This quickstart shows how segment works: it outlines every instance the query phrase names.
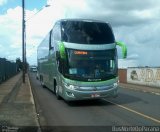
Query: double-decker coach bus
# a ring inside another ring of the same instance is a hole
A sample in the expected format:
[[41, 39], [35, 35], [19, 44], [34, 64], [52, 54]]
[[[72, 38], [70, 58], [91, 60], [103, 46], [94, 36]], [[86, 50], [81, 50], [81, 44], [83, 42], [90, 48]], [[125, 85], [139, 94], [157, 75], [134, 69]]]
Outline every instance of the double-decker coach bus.
[[124, 57], [126, 56], [126, 46], [120, 42], [116, 42], [111, 27], [108, 23], [101, 21], [92, 20], [74, 19], [63, 19], [56, 22], [52, 29], [38, 47], [37, 51], [38, 59], [38, 73], [41, 84], [45, 86], [54, 91], [58, 99], [61, 97], [68, 101], [77, 100], [95, 99], [107, 97], [117, 97], [118, 81], [118, 74], [117, 53], [116, 44], [122, 46]]

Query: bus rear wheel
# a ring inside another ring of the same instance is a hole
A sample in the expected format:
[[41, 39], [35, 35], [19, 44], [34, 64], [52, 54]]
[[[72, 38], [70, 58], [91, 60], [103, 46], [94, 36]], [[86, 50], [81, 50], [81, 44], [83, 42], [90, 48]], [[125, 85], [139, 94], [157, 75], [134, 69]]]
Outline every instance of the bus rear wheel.
[[45, 86], [43, 80], [43, 76], [40, 76], [40, 82], [42, 87], [44, 88]]

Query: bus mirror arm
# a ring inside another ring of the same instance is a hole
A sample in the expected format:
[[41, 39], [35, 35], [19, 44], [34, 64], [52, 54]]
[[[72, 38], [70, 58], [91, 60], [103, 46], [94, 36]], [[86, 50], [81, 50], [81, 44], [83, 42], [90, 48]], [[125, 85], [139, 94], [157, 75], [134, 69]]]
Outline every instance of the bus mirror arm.
[[60, 56], [60, 52], [56, 51], [56, 58], [59, 72], [62, 73], [62, 64], [63, 62]]
[[54, 47], [50, 47], [49, 51], [50, 50], [54, 50]]
[[62, 65], [61, 60], [58, 60], [59, 65], [58, 63], [58, 69], [61, 74], [62, 72], [62, 66], [61, 68]]
[[126, 58], [127, 56], [127, 48], [125, 44], [121, 42], [116, 42], [116, 45], [120, 46], [122, 49], [123, 58]]
[[59, 62], [60, 58], [60, 54], [57, 50], [56, 52], [56, 58]]

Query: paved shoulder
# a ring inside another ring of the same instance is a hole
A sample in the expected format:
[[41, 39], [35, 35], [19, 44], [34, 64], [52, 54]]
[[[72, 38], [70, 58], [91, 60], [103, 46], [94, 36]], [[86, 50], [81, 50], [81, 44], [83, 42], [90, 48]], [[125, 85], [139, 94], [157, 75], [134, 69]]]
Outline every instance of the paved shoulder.
[[121, 86], [119, 87], [126, 88], [139, 91], [146, 92], [158, 95], [160, 95], [160, 88], [151, 87], [139, 85], [132, 84], [126, 83], [120, 83], [119, 85]]
[[0, 126], [4, 126], [23, 127], [33, 126], [37, 128], [37, 130], [39, 125], [38, 123], [36, 111], [32, 93], [28, 76], [27, 74], [26, 77], [25, 84], [22, 83], [21, 74], [19, 74], [17, 75], [6, 82], [4, 84], [0, 85], [0, 93], [1, 97], [0, 108]]

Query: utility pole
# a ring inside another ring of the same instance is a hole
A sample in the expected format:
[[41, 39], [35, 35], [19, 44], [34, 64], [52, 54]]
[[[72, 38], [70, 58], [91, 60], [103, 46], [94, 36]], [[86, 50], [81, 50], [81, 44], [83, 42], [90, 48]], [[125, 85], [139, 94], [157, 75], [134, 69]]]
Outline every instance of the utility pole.
[[[25, 11], [25, 0], [22, 0], [22, 60], [23, 58], [22, 65], [23, 65], [22, 68], [23, 66], [22, 71], [23, 71], [22, 75], [23, 83], [25, 83], [25, 74], [27, 71], [27, 65], [26, 61], [27, 63], [26, 56], [26, 22], [32, 18], [32, 17], [27, 20], [25, 20], [25, 14], [26, 16]], [[34, 15], [38, 14], [43, 8], [41, 9], [36, 13]], [[48, 7], [51, 5], [47, 5], [44, 7]]]
[[25, 43], [25, 0], [22, 0], [22, 52], [23, 66], [23, 73], [22, 77], [23, 79], [23, 83], [25, 83], [25, 62], [26, 64], [25, 59], [26, 61], [25, 56], [25, 46], [26, 48]]

